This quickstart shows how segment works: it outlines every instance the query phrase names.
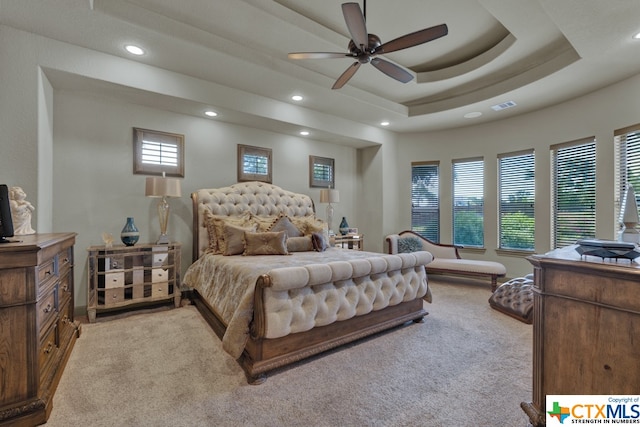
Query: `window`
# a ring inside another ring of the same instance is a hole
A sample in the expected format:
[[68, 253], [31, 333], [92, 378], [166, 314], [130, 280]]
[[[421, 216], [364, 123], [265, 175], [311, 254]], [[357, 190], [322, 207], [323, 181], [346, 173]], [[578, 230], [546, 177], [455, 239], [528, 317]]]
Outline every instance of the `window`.
[[535, 224], [534, 209], [535, 203], [535, 161], [533, 149], [523, 152], [498, 155], [499, 205], [498, 213], [499, 217], [499, 247], [503, 249], [534, 250], [535, 246], [534, 238]]
[[411, 199], [411, 230], [432, 241], [439, 242], [440, 233], [439, 214], [439, 162], [414, 162], [412, 166]]
[[596, 195], [595, 191], [596, 177], [596, 143], [594, 138], [551, 146], [552, 164], [551, 176], [552, 186], [552, 242], [555, 248], [574, 244], [578, 239], [595, 237], [595, 209]]
[[270, 183], [272, 182], [272, 151], [269, 149], [238, 144], [238, 181], [260, 181]]
[[334, 171], [334, 159], [314, 156], [309, 156], [309, 169], [310, 187], [314, 187], [335, 188]]
[[184, 177], [184, 136], [176, 134], [137, 128], [134, 128], [134, 161], [133, 170], [134, 174], [161, 175], [164, 173], [168, 176]]
[[617, 220], [615, 226], [615, 233], [618, 233], [622, 228], [622, 217], [621, 206], [626, 190], [628, 184], [632, 185], [636, 194], [637, 201], [640, 194], [640, 124], [615, 131], [614, 136], [617, 169], [615, 178], [615, 182], [617, 191], [615, 202], [615, 217]]
[[467, 159], [453, 161], [453, 236], [454, 244], [476, 247], [484, 247], [484, 163], [482, 159]]

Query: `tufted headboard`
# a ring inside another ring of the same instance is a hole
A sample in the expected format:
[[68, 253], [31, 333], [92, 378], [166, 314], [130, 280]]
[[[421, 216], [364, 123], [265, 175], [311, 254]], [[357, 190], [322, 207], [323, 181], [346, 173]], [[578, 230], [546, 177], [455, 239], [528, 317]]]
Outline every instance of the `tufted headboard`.
[[206, 209], [215, 215], [238, 216], [248, 211], [255, 215], [262, 216], [276, 216], [282, 213], [292, 217], [315, 215], [314, 201], [307, 195], [290, 192], [272, 184], [261, 182], [253, 181], [239, 183], [226, 187], [214, 189], [200, 189], [191, 194], [193, 206], [193, 261], [197, 260], [208, 247], [208, 232], [204, 221]]

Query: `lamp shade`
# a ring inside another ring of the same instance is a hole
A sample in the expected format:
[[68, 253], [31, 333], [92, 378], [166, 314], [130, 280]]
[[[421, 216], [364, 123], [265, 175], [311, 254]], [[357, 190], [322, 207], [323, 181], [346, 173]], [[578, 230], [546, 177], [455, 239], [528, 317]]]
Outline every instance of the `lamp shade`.
[[320, 190], [320, 203], [339, 203], [339, 191], [334, 189], [324, 189]]
[[175, 178], [157, 177], [147, 177], [146, 180], [145, 195], [148, 197], [181, 197], [181, 187], [180, 180]]

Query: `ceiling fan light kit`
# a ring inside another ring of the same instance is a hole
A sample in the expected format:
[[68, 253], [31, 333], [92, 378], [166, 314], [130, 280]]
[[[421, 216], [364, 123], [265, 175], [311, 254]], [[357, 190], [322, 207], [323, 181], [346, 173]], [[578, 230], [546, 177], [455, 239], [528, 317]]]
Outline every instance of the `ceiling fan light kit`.
[[[351, 79], [361, 65], [370, 63], [377, 69], [390, 77], [403, 83], [407, 83], [413, 79], [413, 75], [403, 68], [378, 56], [384, 54], [419, 45], [444, 36], [448, 34], [448, 28], [446, 23], [404, 35], [383, 44], [377, 35], [368, 33], [366, 26], [366, 17], [363, 13], [358, 3], [343, 3], [342, 8], [344, 18], [351, 37], [348, 47], [349, 53], [327, 52], [295, 52], [287, 54], [290, 59], [318, 59], [351, 58], [356, 60], [335, 82], [332, 89], [340, 89]], [[364, 7], [366, 12], [366, 0], [364, 0]]]

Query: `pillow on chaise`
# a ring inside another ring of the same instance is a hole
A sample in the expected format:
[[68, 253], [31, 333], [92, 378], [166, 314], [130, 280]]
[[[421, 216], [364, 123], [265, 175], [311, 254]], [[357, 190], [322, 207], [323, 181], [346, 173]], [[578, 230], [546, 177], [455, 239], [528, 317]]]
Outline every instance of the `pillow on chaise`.
[[414, 252], [423, 250], [422, 241], [417, 237], [400, 237], [397, 243], [398, 249], [398, 253], [403, 253]]

